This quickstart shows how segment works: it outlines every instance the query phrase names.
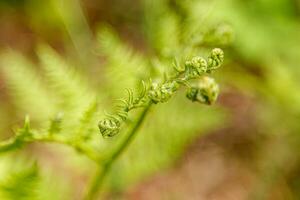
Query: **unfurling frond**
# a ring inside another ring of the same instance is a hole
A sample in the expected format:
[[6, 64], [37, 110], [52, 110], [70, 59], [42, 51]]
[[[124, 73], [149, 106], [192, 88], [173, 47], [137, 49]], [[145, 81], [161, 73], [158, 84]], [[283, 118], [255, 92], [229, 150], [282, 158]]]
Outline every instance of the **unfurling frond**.
[[128, 98], [126, 99], [120, 99], [121, 104], [118, 105], [118, 108], [116, 113], [112, 115], [107, 115], [107, 118], [101, 120], [98, 124], [99, 129], [103, 137], [110, 137], [116, 135], [120, 130], [121, 125], [127, 120], [129, 111], [133, 109], [145, 106], [148, 99], [147, 93], [148, 91], [149, 86], [143, 81], [142, 82], [142, 86], [137, 97], [134, 97], [133, 91], [129, 89], [126, 89], [126, 90], [128, 94]]
[[216, 48], [212, 50], [209, 56], [208, 61], [208, 72], [210, 72], [215, 70], [219, 68], [222, 64], [224, 60], [224, 51], [223, 53], [222, 49]]
[[198, 80], [197, 85], [195, 85], [188, 89], [187, 94], [186, 93], [187, 98], [194, 102], [199, 102], [205, 104], [210, 105], [215, 102], [218, 96], [219, 91], [219, 87], [217, 83], [216, 83], [214, 79], [206, 76], [205, 76], [203, 77], [202, 77]]
[[[119, 106], [119, 108], [115, 115], [110, 115], [106, 118], [100, 121], [98, 125], [101, 133], [105, 137], [111, 137], [119, 133], [121, 125], [127, 120], [129, 111], [135, 108], [142, 107], [150, 103], [154, 103], [155, 104], [167, 102], [176, 92], [180, 86], [188, 86], [188, 90], [187, 97], [191, 100], [200, 102], [209, 105], [216, 101], [218, 94], [218, 86], [212, 78], [206, 77], [202, 77], [203, 75], [212, 71], [220, 67], [224, 59], [224, 54], [222, 50], [218, 48], [216, 48], [211, 51], [207, 61], [203, 58], [198, 56], [186, 61], [183, 68], [179, 67], [177, 63], [173, 64], [175, 69], [175, 76], [169, 78], [166, 76], [167, 80], [161, 83], [151, 82], [149, 88], [143, 81], [143, 88], [137, 98], [134, 99], [132, 90], [128, 89], [126, 90], [128, 94], [128, 99], [120, 101], [123, 103]], [[188, 82], [193, 79], [200, 79], [197, 87], [191, 87]]]
[[171, 82], [167, 82], [160, 85], [161, 84], [154, 83], [152, 84], [150, 89], [148, 93], [148, 95], [151, 100], [154, 104], [161, 103], [168, 101], [178, 89], [179, 87], [179, 83], [176, 82], [178, 81], [169, 81]]
[[207, 70], [207, 61], [203, 58], [198, 56], [193, 58], [190, 60], [186, 61], [185, 66], [188, 70], [191, 76], [192, 77], [196, 76], [196, 77], [206, 72]]

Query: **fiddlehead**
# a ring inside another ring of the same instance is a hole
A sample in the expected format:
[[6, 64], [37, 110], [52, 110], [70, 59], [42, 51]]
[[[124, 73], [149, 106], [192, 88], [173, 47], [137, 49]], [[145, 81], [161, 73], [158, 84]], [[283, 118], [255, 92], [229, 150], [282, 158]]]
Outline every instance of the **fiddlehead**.
[[144, 106], [148, 99], [147, 92], [149, 87], [147, 85], [143, 80], [142, 83], [142, 87], [139, 92], [138, 97], [134, 98], [133, 90], [127, 89], [128, 97], [127, 99], [120, 99], [120, 104], [116, 107], [118, 108], [116, 113], [112, 115], [107, 115], [107, 117], [99, 122], [98, 125], [100, 131], [103, 137], [111, 137], [119, 133], [121, 125], [127, 120], [129, 111], [136, 108]]
[[207, 71], [208, 73], [213, 71], [219, 68], [222, 64], [224, 60], [224, 53], [221, 48], [216, 48], [212, 50], [208, 58], [208, 69]]
[[219, 87], [218, 85], [213, 78], [205, 76], [199, 79], [196, 85], [193, 86], [187, 90], [186, 97], [190, 100], [194, 102], [199, 102], [205, 104], [210, 105], [216, 101], [219, 93]]
[[186, 61], [185, 66], [187, 69], [187, 73], [188, 73], [190, 77], [195, 77], [199, 76], [207, 71], [207, 66], [208, 68], [207, 62], [204, 58], [197, 56], [188, 61]]
[[120, 128], [121, 124], [121, 123], [118, 119], [114, 118], [108, 118], [101, 120], [98, 125], [98, 126], [103, 137], [111, 137], [119, 133]]
[[151, 101], [155, 104], [160, 103], [158, 102], [163, 103], [169, 100], [172, 96], [178, 89], [179, 88], [179, 84], [175, 81], [171, 81], [162, 84], [152, 83], [151, 87], [148, 93], [148, 95]]
[[[212, 78], [202, 76], [215, 70], [220, 67], [224, 60], [224, 54], [222, 50], [218, 48], [214, 48], [211, 52], [207, 60], [199, 56], [194, 57], [190, 60], [186, 61], [183, 67], [180, 67], [178, 63], [175, 63], [173, 67], [175, 71], [175, 76], [168, 78], [162, 84], [150, 81], [149, 85], [142, 82], [142, 88], [138, 95], [135, 99], [132, 90], [127, 90], [128, 96], [127, 100], [121, 99], [121, 104], [120, 104], [116, 113], [112, 115], [107, 115], [107, 117], [99, 122], [99, 130], [103, 137], [111, 137], [119, 133], [122, 125], [127, 119], [130, 111], [136, 108], [143, 107], [150, 102], [155, 104], [167, 102], [176, 92], [181, 86], [187, 86], [188, 88], [187, 96], [190, 100], [209, 105], [216, 101], [219, 90], [218, 86]], [[199, 82], [197, 86], [190, 86], [189, 81], [193, 79], [199, 79]]]

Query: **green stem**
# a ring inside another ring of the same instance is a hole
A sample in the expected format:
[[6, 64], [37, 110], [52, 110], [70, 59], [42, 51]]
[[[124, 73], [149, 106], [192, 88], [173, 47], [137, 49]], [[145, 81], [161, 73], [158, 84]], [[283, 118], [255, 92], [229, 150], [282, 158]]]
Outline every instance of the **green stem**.
[[127, 148], [134, 138], [138, 130], [141, 126], [151, 106], [150, 102], [144, 109], [139, 116], [137, 121], [125, 138], [122, 142], [116, 149], [109, 157], [108, 159], [101, 164], [100, 163], [100, 168], [98, 169], [85, 198], [87, 200], [91, 200], [95, 198], [102, 185], [104, 180], [111, 168], [113, 164], [122, 153]]
[[41, 136], [34, 136], [31, 138], [26, 138], [14, 137], [10, 139], [0, 142], [0, 153], [6, 153], [6, 152], [15, 150], [22, 147], [24, 145], [35, 142], [55, 143], [69, 146], [81, 153], [85, 155], [90, 159], [98, 163], [100, 159], [98, 157], [95, 152], [91, 151], [83, 146], [84, 145], [80, 145], [77, 143], [56, 137], [51, 136], [47, 135], [43, 135]]

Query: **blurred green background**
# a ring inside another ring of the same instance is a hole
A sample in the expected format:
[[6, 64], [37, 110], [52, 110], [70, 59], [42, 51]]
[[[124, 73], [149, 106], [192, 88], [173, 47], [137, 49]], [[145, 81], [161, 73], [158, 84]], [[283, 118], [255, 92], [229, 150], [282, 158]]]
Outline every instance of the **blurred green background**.
[[[189, 39], [191, 31], [200, 37], [215, 34], [223, 39], [211, 45], [208, 38], [202, 45], [204, 54], [213, 47], [221, 47], [225, 53], [225, 64], [214, 76], [220, 84], [221, 92], [217, 104], [211, 107], [196, 105], [186, 101], [183, 93], [179, 94], [168, 103], [156, 106], [151, 112], [136, 139], [113, 168], [105, 186], [105, 199], [208, 199], [221, 200], [266, 199], [277, 200], [300, 199], [300, 158], [299, 154], [300, 138], [300, 2], [296, 0], [98, 0], [0, 0], [0, 139], [4, 140], [12, 136], [15, 129], [21, 126], [25, 115], [29, 113], [34, 127], [43, 130], [51, 116], [60, 112], [64, 112], [64, 118], [69, 119], [65, 126], [71, 136], [79, 114], [97, 96], [98, 112], [89, 130], [95, 142], [90, 143], [101, 152], [105, 152], [113, 145], [114, 140], [103, 140], [97, 129], [97, 122], [104, 114], [104, 110], [112, 111], [116, 99], [125, 95], [124, 88], [135, 87], [139, 80], [167, 71], [171, 58], [182, 55], [177, 50]], [[0, 155], [0, 187], [4, 191], [2, 199], [34, 199], [25, 195], [27, 189], [34, 190], [36, 199], [82, 199], [82, 195], [95, 166], [91, 161], [62, 145], [33, 143], [20, 150]], [[230, 40], [221, 31], [230, 29]], [[11, 191], [17, 196], [4, 196]], [[10, 177], [19, 177], [18, 184]]]

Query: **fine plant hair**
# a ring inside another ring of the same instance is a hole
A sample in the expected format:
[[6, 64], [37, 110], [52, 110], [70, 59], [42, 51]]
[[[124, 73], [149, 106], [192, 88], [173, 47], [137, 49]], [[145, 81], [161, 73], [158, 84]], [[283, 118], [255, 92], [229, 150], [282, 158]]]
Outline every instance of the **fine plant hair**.
[[[85, 199], [94, 199], [101, 188], [110, 171], [117, 163], [121, 155], [130, 145], [139, 132], [139, 130], [153, 109], [159, 110], [161, 104], [170, 103], [172, 98], [176, 96], [185, 96], [187, 101], [208, 105], [215, 103], [219, 93], [219, 87], [211, 74], [221, 67], [224, 60], [224, 52], [220, 47], [227, 45], [231, 39], [231, 31], [230, 26], [223, 24], [213, 25], [202, 31], [196, 25], [190, 16], [188, 23], [182, 20], [182, 16], [186, 16], [188, 12], [186, 8], [179, 4], [176, 9], [181, 9], [182, 13], [176, 14], [165, 3], [157, 3], [157, 5], [149, 5], [151, 1], [145, 0], [143, 6], [158, 13], [146, 13], [145, 21], [146, 31], [145, 36], [147, 40], [153, 47], [153, 54], [149, 55], [136, 52], [125, 44], [109, 26], [105, 26], [100, 29], [98, 39], [101, 56], [105, 57], [107, 66], [111, 66], [112, 70], [104, 72], [103, 79], [108, 79], [109, 83], [98, 90], [90, 84], [81, 68], [70, 67], [75, 63], [63, 58], [50, 47], [44, 44], [38, 45], [37, 52], [39, 62], [36, 66], [18, 53], [10, 50], [0, 56], [0, 69], [6, 83], [12, 91], [13, 104], [23, 113], [27, 113], [23, 126], [14, 130], [14, 136], [0, 143], [0, 155], [20, 149], [30, 143], [38, 142], [62, 144], [85, 156], [96, 164], [96, 174], [91, 176], [91, 183], [86, 187]], [[34, 166], [15, 176], [17, 180], [6, 179], [11, 187], [3, 188], [8, 197], [15, 186], [28, 182], [32, 186], [39, 178], [38, 167], [35, 163]], [[110, 88], [113, 98], [120, 95], [120, 79], [124, 79], [124, 87], [121, 94], [126, 90], [126, 97], [119, 99], [114, 111], [103, 113], [104, 107], [99, 100], [111, 99], [102, 93]], [[152, 27], [158, 17], [162, 17], [161, 22], [156, 24], [160, 28]], [[26, 194], [30, 198], [30, 190], [23, 190], [19, 196]], [[151, 6], [160, 7], [152, 10]], [[28, 106], [34, 104], [34, 108]]]

